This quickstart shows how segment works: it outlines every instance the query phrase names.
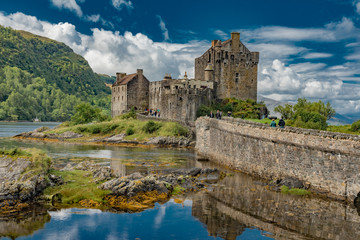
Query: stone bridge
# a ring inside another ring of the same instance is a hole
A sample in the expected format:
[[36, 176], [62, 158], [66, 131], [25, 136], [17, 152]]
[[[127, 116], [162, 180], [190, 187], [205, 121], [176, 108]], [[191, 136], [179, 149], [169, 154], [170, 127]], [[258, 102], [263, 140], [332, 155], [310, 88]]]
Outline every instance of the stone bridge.
[[349, 201], [353, 201], [360, 191], [360, 136], [322, 131], [287, 127], [283, 129], [271, 127], [263, 124], [237, 119], [224, 117], [222, 121], [205, 117], [201, 117], [196, 122], [196, 148], [199, 158], [205, 158], [252, 175], [267, 179], [277, 179], [287, 177], [294, 177], [304, 182], [311, 191], [336, 199]]

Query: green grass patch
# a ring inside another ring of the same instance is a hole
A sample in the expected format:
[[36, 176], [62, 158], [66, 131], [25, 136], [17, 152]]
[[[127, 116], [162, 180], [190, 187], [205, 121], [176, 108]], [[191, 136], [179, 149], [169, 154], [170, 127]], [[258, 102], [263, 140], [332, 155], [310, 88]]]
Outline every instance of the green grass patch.
[[185, 190], [186, 189], [178, 185], [176, 186], [175, 186], [171, 194], [171, 195], [175, 195], [182, 194]]
[[283, 185], [282, 187], [281, 185], [280, 191], [281, 189], [281, 193], [285, 194], [300, 195], [310, 195], [311, 193], [311, 192], [304, 189], [294, 188], [289, 189], [287, 186]]
[[145, 121], [138, 120], [132, 118], [124, 119], [120, 117], [117, 117], [113, 119], [114, 120], [95, 123], [73, 125], [66, 123], [54, 129], [48, 131], [45, 133], [51, 133], [60, 134], [69, 131], [78, 133], [84, 135], [84, 138], [97, 137], [101, 137], [119, 134], [126, 134], [125, 140], [147, 141], [150, 137], [165, 136], [174, 136], [176, 137], [187, 136], [189, 131], [187, 128], [176, 122]]
[[50, 187], [44, 190], [44, 194], [50, 196], [57, 194], [61, 196], [61, 203], [65, 205], [75, 204], [84, 199], [93, 200], [103, 204], [103, 199], [105, 195], [112, 191], [103, 190], [96, 188], [102, 183], [94, 183], [93, 180], [92, 173], [87, 171], [76, 170], [70, 171], [60, 171], [52, 170], [52, 174], [63, 177], [65, 184], [58, 186]]

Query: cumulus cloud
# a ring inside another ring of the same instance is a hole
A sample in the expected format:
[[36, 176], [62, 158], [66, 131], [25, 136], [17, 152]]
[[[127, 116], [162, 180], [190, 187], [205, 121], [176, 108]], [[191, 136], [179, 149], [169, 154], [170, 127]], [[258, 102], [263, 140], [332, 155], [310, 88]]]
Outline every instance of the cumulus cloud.
[[263, 76], [259, 81], [259, 88], [260, 94], [280, 101], [287, 100], [295, 100], [300, 97], [305, 97], [311, 99], [336, 99], [339, 94], [343, 93], [343, 82], [339, 79], [335, 77], [322, 78], [318, 79], [312, 78], [312, 74], [302, 74], [294, 70], [295, 69], [303, 68], [303, 71], [313, 69], [320, 69], [324, 67], [324, 64], [311, 66], [311, 63], [291, 67], [287, 67], [284, 63], [277, 59], [276, 58], [270, 68], [263, 69], [261, 73]]
[[22, 13], [18, 13], [7, 15], [0, 13], [0, 24], [14, 28], [32, 32], [32, 33], [51, 38], [63, 42], [69, 46], [77, 53], [83, 56], [89, 63], [95, 72], [103, 73], [113, 75], [117, 72], [122, 72], [133, 73], [139, 68], [143, 68], [145, 74], [149, 80], [161, 80], [165, 73], [172, 73], [172, 76], [176, 78], [182, 76], [186, 70], [191, 78], [194, 74], [193, 66], [194, 58], [199, 56], [211, 45], [207, 42], [193, 41], [184, 44], [180, 44], [163, 42], [155, 42], [145, 35], [140, 33], [134, 34], [130, 32], [125, 32], [121, 35], [119, 31], [114, 32], [96, 28], [92, 29], [92, 35], [86, 35], [78, 32], [73, 24], [67, 23], [52, 24], [48, 22], [39, 20], [35, 17], [26, 15]]
[[126, 7], [128, 9], [132, 9], [134, 8], [132, 2], [129, 0], [112, 0], [112, 5], [118, 10], [122, 10], [123, 7]]
[[66, 9], [76, 13], [77, 16], [81, 17], [83, 14], [83, 13], [80, 7], [77, 3], [76, 0], [50, 0], [53, 6], [54, 6], [60, 9]]

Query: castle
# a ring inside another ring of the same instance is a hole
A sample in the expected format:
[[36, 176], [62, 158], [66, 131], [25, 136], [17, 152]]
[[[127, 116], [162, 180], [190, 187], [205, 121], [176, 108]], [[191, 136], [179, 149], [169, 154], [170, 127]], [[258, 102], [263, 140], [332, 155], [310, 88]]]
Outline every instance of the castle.
[[183, 79], [172, 79], [170, 74], [166, 74], [163, 80], [159, 81], [151, 82], [143, 75], [142, 69], [138, 69], [136, 73], [128, 75], [125, 73], [117, 73], [116, 81], [112, 87], [112, 116], [114, 117], [134, 107], [136, 109], [159, 109], [162, 117], [170, 119], [183, 120], [195, 120], [197, 111], [201, 105], [208, 105], [214, 100], [234, 97], [240, 99], [257, 99], [257, 65], [259, 61], [259, 52], [250, 52], [240, 40], [240, 33], [233, 32], [230, 39], [223, 42], [219, 40], [213, 40], [210, 48], [201, 56], [195, 59], [195, 79], [188, 79], [186, 72]]

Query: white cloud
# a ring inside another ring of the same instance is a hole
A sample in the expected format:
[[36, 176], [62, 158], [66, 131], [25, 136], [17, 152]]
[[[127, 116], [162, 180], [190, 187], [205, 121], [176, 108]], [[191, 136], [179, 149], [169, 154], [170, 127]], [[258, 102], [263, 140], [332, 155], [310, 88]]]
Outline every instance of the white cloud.
[[159, 24], [160, 28], [162, 31], [164, 37], [164, 41], [168, 41], [169, 40], [169, 36], [168, 29], [166, 27], [165, 23], [159, 14], [158, 16], [157, 14], [157, 18], [158, 17], [160, 22]]
[[116, 9], [120, 10], [124, 7], [129, 8], [127, 9], [132, 9], [134, 8], [132, 2], [129, 0], [112, 0], [112, 4]]
[[92, 22], [97, 22], [99, 21], [101, 17], [100, 14], [95, 14], [93, 15], [88, 16], [90, 15], [88, 15], [83, 18], [86, 20]]
[[194, 58], [199, 56], [211, 45], [207, 42], [192, 41], [184, 44], [179, 44], [153, 41], [145, 35], [140, 33], [134, 34], [126, 32], [121, 35], [119, 32], [114, 32], [96, 28], [92, 29], [92, 35], [87, 35], [79, 33], [73, 24], [67, 23], [63, 23], [53, 24], [39, 20], [35, 17], [26, 15], [22, 13], [11, 14], [6, 16], [0, 12], [0, 24], [14, 28], [27, 31], [63, 42], [69, 46], [77, 53], [83, 56], [89, 63], [95, 72], [103, 73], [113, 75], [117, 72], [124, 72], [131, 73], [136, 72], [136, 68], [143, 68], [145, 76], [152, 81], [163, 79], [165, 73], [172, 73], [173, 77], [177, 78], [183, 75], [185, 70], [190, 77], [194, 76], [193, 63], [194, 65]]
[[359, 1], [354, 1], [355, 9], [358, 14], [360, 14], [360, 1], [358, 0]]
[[344, 17], [340, 21], [336, 22], [332, 22], [328, 24], [321, 28], [293, 28], [281, 26], [268, 26], [262, 27], [255, 29], [241, 29], [236, 31], [241, 32], [245, 39], [252, 39], [266, 41], [304, 41], [327, 42], [335, 42], [339, 41], [343, 39], [359, 38], [360, 29], [356, 28], [351, 19]]
[[81, 17], [83, 15], [82, 11], [80, 7], [77, 3], [76, 0], [50, 0], [53, 5], [54, 6], [60, 9], [66, 9], [76, 13], [77, 16]]
[[229, 34], [228, 34], [223, 31], [218, 29], [219, 30], [215, 30], [214, 33], [219, 36], [222, 40], [226, 40], [229, 36]]
[[314, 59], [325, 58], [329, 58], [333, 56], [333, 54], [327, 53], [314, 52], [312, 53], [307, 53], [307, 54], [303, 56], [303, 58], [308, 59]]

